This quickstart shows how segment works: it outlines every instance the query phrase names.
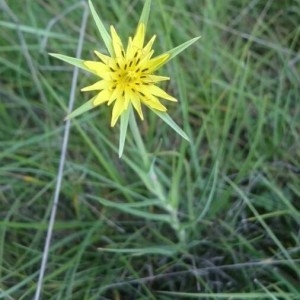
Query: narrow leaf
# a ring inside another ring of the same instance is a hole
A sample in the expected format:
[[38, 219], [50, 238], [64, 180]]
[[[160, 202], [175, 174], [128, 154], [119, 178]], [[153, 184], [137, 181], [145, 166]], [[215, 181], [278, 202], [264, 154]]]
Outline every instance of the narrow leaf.
[[96, 199], [103, 205], [108, 207], [112, 207], [119, 210], [132, 215], [146, 219], [156, 221], [160, 221], [168, 223], [172, 222], [171, 221], [171, 219], [169, 215], [165, 214], [158, 214], [133, 208], [129, 206], [125, 203], [118, 203], [99, 197]]
[[97, 248], [99, 251], [117, 253], [123, 253], [132, 254], [133, 256], [150, 255], [161, 255], [168, 256], [173, 255], [179, 251], [180, 249], [179, 247], [175, 245], [176, 246], [170, 246], [151, 247], [143, 248], [105, 248], [103, 247]]
[[60, 54], [53, 53], [49, 53], [50, 56], [57, 58], [74, 66], [80, 68], [89, 72], [91, 72], [84, 64], [84, 60], [79, 59], [75, 58]]
[[127, 131], [129, 119], [129, 116], [132, 110], [132, 106], [130, 104], [128, 108], [124, 113], [121, 114], [120, 121], [120, 129], [119, 146], [119, 157], [120, 159], [123, 153], [125, 142]]
[[139, 22], [145, 24], [145, 27], [147, 27], [147, 25], [149, 17], [150, 10], [151, 4], [151, 0], [146, 0], [141, 14]]
[[92, 3], [91, 0], [89, 0], [89, 5], [93, 18], [101, 36], [104, 42], [107, 49], [111, 56], [115, 55], [112, 47], [112, 42], [111, 37], [109, 34], [100, 18], [96, 12]]
[[91, 109], [95, 107], [93, 104], [95, 97], [94, 97], [87, 102], [82, 105], [66, 116], [65, 120], [71, 119], [78, 116]]
[[166, 123], [175, 131], [182, 137], [188, 141], [190, 142], [190, 140], [186, 133], [180, 128], [166, 112], [161, 112], [154, 109], [151, 109], [152, 111]]

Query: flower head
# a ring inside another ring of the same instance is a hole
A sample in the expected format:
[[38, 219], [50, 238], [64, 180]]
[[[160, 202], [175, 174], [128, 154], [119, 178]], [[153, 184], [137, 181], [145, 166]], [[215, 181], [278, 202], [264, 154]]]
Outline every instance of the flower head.
[[159, 100], [162, 99], [176, 102], [176, 99], [157, 86], [158, 82], [171, 79], [168, 77], [155, 75], [155, 71], [195, 42], [201, 37], [196, 37], [160, 55], [153, 57], [154, 50], [152, 48], [156, 36], [155, 35], [145, 44], [144, 44], [146, 28], [150, 12], [151, 0], [145, 0], [144, 5], [138, 25], [134, 36], [129, 38], [126, 50], [121, 40], [113, 26], [110, 27], [110, 35], [107, 31], [103, 23], [95, 10], [91, 0], [89, 0], [89, 6], [93, 17], [100, 34], [107, 49], [109, 55], [94, 51], [99, 61], [88, 61], [75, 58], [60, 54], [49, 54], [68, 63], [92, 73], [99, 77], [99, 80], [93, 84], [82, 89], [82, 91], [98, 91], [97, 95], [67, 115], [66, 119], [71, 119], [101, 104], [106, 103], [109, 105], [113, 104], [111, 126], [115, 125], [120, 117], [120, 130], [119, 155], [121, 157], [123, 151], [126, 133], [129, 120], [133, 120], [132, 107], [136, 110], [141, 119], [143, 119], [142, 104], [146, 106], [185, 139], [189, 141], [189, 139], [185, 132], [177, 125], [167, 113], [166, 108]]
[[154, 75], [154, 72], [164, 64], [170, 56], [169, 52], [152, 58], [154, 51], [152, 47], [156, 36], [153, 36], [146, 45], [144, 45], [145, 35], [145, 24], [140, 22], [133, 38], [129, 38], [127, 47], [125, 51], [122, 41], [112, 25], [110, 29], [112, 42], [113, 55], [108, 56], [96, 51], [94, 52], [101, 61], [84, 61], [83, 63], [89, 71], [100, 77], [100, 80], [90, 86], [83, 88], [82, 91], [91, 91], [95, 90], [99, 91], [93, 101], [93, 105], [97, 106], [103, 103], [107, 103], [109, 105], [113, 104], [111, 126], [114, 126], [122, 113], [128, 109], [128, 106], [132, 104], [142, 120], [143, 118], [141, 103], [151, 108], [162, 112], [166, 112], [166, 107], [158, 100], [160, 98], [172, 101], [178, 101], [156, 85], [159, 81], [169, 80], [169, 77]]

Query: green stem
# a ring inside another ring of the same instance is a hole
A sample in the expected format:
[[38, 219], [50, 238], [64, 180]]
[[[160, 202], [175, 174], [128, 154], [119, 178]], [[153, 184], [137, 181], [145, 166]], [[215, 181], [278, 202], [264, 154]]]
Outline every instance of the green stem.
[[155, 194], [161, 202], [163, 209], [167, 211], [171, 217], [170, 226], [174, 229], [177, 234], [178, 238], [181, 242], [185, 242], [185, 231], [181, 227], [178, 217], [177, 213], [178, 213], [177, 209], [170, 204], [162, 186], [156, 173], [154, 163], [151, 163], [142, 138], [136, 121], [135, 116], [132, 110], [129, 117], [129, 125], [133, 135], [134, 140], [141, 156], [145, 168], [148, 173], [149, 187], [151, 187], [151, 192]]
[[133, 111], [130, 112], [129, 121], [129, 125], [132, 132], [133, 136], [134, 139], [138, 149], [143, 161], [143, 163], [146, 169], [149, 170], [150, 166], [150, 161], [144, 144], [138, 127], [137, 124], [134, 113]]

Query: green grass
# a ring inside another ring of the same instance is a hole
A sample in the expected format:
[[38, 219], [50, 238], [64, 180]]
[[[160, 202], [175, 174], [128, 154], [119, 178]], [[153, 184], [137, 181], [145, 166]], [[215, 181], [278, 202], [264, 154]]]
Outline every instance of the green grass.
[[[143, 165], [131, 134], [127, 137], [123, 159], [118, 158], [119, 128], [110, 128], [111, 108], [106, 106], [91, 111], [73, 120], [58, 208], [42, 291], [43, 299], [296, 299], [300, 299], [300, 201], [300, 86], [300, 32], [299, 27], [300, 1], [241, 1], [153, 0], [148, 29], [148, 38], [157, 33], [156, 50], [158, 54], [200, 34], [202, 38], [164, 68], [161, 74], [170, 75], [172, 81], [163, 87], [180, 100], [178, 104], [168, 103], [168, 112], [193, 140], [189, 144], [148, 110], [144, 109], [145, 121], [138, 123], [150, 160], [155, 159], [155, 171], [166, 201], [178, 214], [172, 216], [159, 199], [157, 184]], [[73, 70], [70, 66], [49, 56], [48, 51], [75, 56], [82, 20], [83, 8], [74, 1], [6, 1], [10, 9], [2, 2], [0, 52], [1, 91], [0, 116], [0, 299], [32, 299], [35, 294], [56, 181]], [[94, 1], [94, 5], [106, 26], [113, 23], [124, 38], [133, 33], [144, 1]], [[94, 49], [105, 50], [90, 14], [85, 37], [82, 58], [91, 59]], [[94, 77], [80, 70], [76, 94], [75, 108], [88, 100], [92, 93], [81, 93], [80, 88], [94, 82]]]

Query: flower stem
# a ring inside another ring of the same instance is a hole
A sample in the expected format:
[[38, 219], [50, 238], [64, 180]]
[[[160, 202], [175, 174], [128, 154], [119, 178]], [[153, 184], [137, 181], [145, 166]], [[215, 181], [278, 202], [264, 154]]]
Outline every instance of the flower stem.
[[180, 222], [178, 218], [178, 212], [177, 208], [170, 204], [170, 201], [168, 201], [168, 197], [165, 192], [160, 182], [156, 172], [154, 162], [151, 163], [142, 138], [138, 127], [136, 121], [133, 111], [131, 111], [129, 118], [129, 125], [132, 132], [133, 136], [135, 142], [142, 159], [145, 169], [148, 174], [149, 183], [148, 186], [152, 193], [156, 195], [157, 198], [161, 201], [161, 205], [164, 210], [170, 215], [170, 219], [169, 223], [176, 233], [180, 242], [185, 242], [185, 232], [182, 228]]
[[150, 167], [150, 161], [144, 144], [138, 127], [137, 124], [134, 113], [133, 111], [130, 112], [129, 121], [129, 125], [133, 135], [135, 142], [140, 154], [142, 157], [143, 163], [146, 169], [148, 170]]

